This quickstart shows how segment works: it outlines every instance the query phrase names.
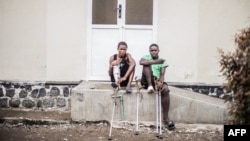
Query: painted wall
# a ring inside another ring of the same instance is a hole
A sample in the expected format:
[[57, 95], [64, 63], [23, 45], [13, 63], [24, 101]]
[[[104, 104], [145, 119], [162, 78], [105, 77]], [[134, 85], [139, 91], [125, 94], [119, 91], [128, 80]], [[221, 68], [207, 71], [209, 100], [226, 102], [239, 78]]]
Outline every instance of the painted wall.
[[81, 80], [86, 78], [86, 54], [87, 50], [86, 49], [86, 32], [87, 28], [86, 21], [87, 13], [86, 15], [87, 9], [87, 5], [85, 0], [47, 0], [47, 33], [46, 37], [47, 41], [46, 48], [47, 46], [47, 62], [46, 60], [47, 68], [47, 81], [53, 80], [60, 81], [76, 81]]
[[199, 11], [199, 38], [198, 47], [197, 52], [198, 50], [198, 56], [197, 81], [206, 82], [222, 82], [224, 79], [220, 72], [219, 73], [220, 68], [219, 63], [220, 57], [217, 49], [221, 48], [226, 51], [234, 51], [236, 46], [234, 42], [234, 37], [235, 33], [242, 29], [250, 26], [250, 1], [248, 0], [200, 0]]
[[[0, 0], [0, 80], [59, 81], [78, 81], [87, 79], [87, 31], [87, 7], [88, 5], [86, 0], [23, 0]], [[191, 0], [187, 1], [179, 0], [158, 0], [157, 36], [158, 36], [157, 42], [160, 46], [161, 51], [160, 55], [168, 60], [170, 65], [167, 71], [166, 80], [173, 82], [193, 82], [220, 83], [224, 79], [220, 76], [219, 67], [219, 55], [217, 51], [218, 47], [227, 50], [234, 50], [234, 34], [238, 30], [250, 25], [250, 0]]]
[[49, 1], [41, 0], [0, 0], [0, 69], [0, 80], [51, 81], [76, 81], [84, 79], [86, 76], [86, 30], [87, 30], [86, 23], [86, 19], [87, 5], [85, 0], [47, 0]]
[[158, 25], [157, 34], [158, 32], [158, 43], [160, 47], [160, 54], [168, 61], [169, 65], [166, 72], [166, 80], [173, 82], [197, 82], [197, 56], [198, 40], [198, 36], [199, 16], [198, 18], [199, 12], [199, 0], [191, 0], [187, 1], [179, 0], [159, 0]]
[[250, 0], [191, 0], [187, 1], [179, 0], [159, 0], [158, 23], [158, 42], [161, 47], [161, 53], [168, 61], [170, 65], [167, 71], [166, 80], [173, 82], [216, 83], [222, 83], [225, 79], [221, 76], [219, 63], [220, 57], [217, 48], [221, 48], [229, 51], [233, 51], [235, 46], [234, 41], [234, 34], [240, 29], [250, 26]]
[[46, 55], [47, 51], [46, 46], [46, 12], [46, 1], [42, 0], [21, 0], [0, 0], [0, 80], [46, 80]]

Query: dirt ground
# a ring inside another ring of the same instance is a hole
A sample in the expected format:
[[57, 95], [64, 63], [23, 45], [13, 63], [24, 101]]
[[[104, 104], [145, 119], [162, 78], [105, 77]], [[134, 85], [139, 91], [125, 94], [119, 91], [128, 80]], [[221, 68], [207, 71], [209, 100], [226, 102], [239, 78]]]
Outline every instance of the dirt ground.
[[[70, 124], [48, 125], [26, 125], [21, 123], [15, 124], [6, 124], [2, 123], [0, 126], [0, 133], [1, 141], [102, 141], [109, 140], [110, 127], [108, 123], [99, 122], [101, 123]], [[155, 127], [141, 127], [139, 130], [139, 135], [135, 135], [135, 130], [133, 125], [129, 128], [113, 127], [112, 130], [112, 140], [117, 141], [139, 141], [137, 140], [146, 141], [164, 140], [173, 141], [223, 141], [223, 132], [221, 127], [217, 125], [178, 124], [176, 124], [176, 129], [173, 131], [163, 130], [162, 135], [163, 139], [160, 139], [155, 136]]]
[[[70, 121], [70, 113], [59, 112], [31, 112], [0, 110], [0, 140], [3, 141], [104, 141], [109, 139], [110, 124], [106, 121], [86, 122], [74, 122]], [[127, 122], [116, 121], [113, 125], [112, 132], [112, 141], [154, 141], [158, 140], [179, 141], [223, 141], [223, 125], [199, 124], [190, 124], [176, 123], [176, 128], [172, 131], [168, 131], [167, 129], [163, 129], [163, 134], [162, 132], [163, 139], [155, 138], [155, 128], [154, 123], [140, 123], [139, 130], [139, 135], [135, 135], [135, 124]]]
[[[26, 125], [20, 124], [15, 126], [5, 125], [0, 125], [0, 133], [1, 141], [103, 141], [108, 140], [109, 134], [109, 128], [108, 124], [100, 123], [93, 124], [72, 124], [50, 125]], [[223, 135], [222, 131], [215, 127], [211, 125], [202, 125], [203, 126], [201, 129], [197, 128], [201, 125], [191, 125], [177, 124], [177, 128], [173, 131], [164, 131], [163, 135], [163, 139], [158, 139], [155, 135], [155, 129], [151, 128], [140, 130], [139, 135], [135, 135], [135, 132], [132, 130], [117, 128], [112, 128], [112, 140], [117, 141], [154, 141], [158, 140], [179, 141], [223, 141]], [[205, 126], [206, 126], [206, 129], [202, 129]]]

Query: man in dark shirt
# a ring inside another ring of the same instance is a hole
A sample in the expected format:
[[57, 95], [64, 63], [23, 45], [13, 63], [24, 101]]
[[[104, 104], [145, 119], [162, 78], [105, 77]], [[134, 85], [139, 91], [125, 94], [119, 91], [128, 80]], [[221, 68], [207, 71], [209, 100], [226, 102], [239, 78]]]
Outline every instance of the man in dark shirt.
[[126, 87], [126, 91], [127, 93], [131, 93], [132, 92], [131, 85], [134, 75], [135, 67], [136, 64], [135, 61], [130, 53], [127, 53], [127, 47], [128, 49], [127, 43], [122, 41], [123, 42], [119, 42], [117, 48], [118, 53], [111, 56], [109, 60], [110, 67], [109, 68], [108, 72], [111, 79], [111, 84], [113, 87], [117, 87], [119, 85], [122, 87]]

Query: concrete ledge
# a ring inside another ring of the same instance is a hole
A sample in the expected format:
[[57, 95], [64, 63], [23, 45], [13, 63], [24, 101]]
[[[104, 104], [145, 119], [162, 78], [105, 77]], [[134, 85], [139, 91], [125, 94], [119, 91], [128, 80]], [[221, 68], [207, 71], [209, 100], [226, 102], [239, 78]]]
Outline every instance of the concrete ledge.
[[[196, 123], [219, 124], [224, 124], [225, 117], [227, 117], [227, 110], [226, 103], [224, 103], [224, 100], [193, 92], [170, 86], [170, 95], [171, 101], [169, 114], [170, 118], [176, 122], [185, 123]], [[71, 96], [71, 117], [73, 121], [88, 121], [105, 120], [109, 121], [111, 120], [113, 105], [113, 99], [111, 96], [113, 93], [111, 86], [97, 82], [84, 82], [72, 89]], [[122, 120], [129, 121], [136, 121], [136, 90], [133, 86], [133, 94], [126, 94], [124, 90], [120, 90], [119, 95], [123, 96], [123, 108], [119, 98], [117, 98], [118, 103], [115, 110], [114, 119], [116, 121]], [[142, 98], [139, 104], [139, 121], [148, 121], [150, 122], [155, 121], [155, 94], [148, 94], [145, 90], [141, 90]]]
[[228, 115], [227, 103], [222, 99], [217, 98], [202, 94], [174, 87], [170, 87], [171, 92], [170, 93], [171, 100], [170, 107], [170, 117], [175, 120], [179, 122], [186, 123], [199, 123], [218, 124], [224, 124], [227, 119]]

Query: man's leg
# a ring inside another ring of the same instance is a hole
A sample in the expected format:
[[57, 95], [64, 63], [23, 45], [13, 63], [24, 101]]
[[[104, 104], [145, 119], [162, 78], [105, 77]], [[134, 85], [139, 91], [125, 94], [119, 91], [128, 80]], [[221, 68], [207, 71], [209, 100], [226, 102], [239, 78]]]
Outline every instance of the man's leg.
[[114, 65], [112, 69], [111, 82], [111, 86], [115, 88], [118, 86], [118, 80], [120, 77], [120, 69], [119, 65], [115, 65], [115, 67]]
[[149, 65], [145, 65], [144, 64], [143, 69], [142, 71], [144, 72], [142, 72], [146, 79], [148, 86], [147, 90], [150, 94], [151, 93], [155, 90], [154, 89], [152, 85], [152, 75], [151, 66]]
[[112, 75], [110, 77], [111, 81], [111, 85], [114, 89], [115, 88], [119, 85], [117, 85], [115, 80], [114, 75]]
[[152, 86], [151, 74], [152, 72], [151, 70], [151, 66], [149, 65], [144, 65], [143, 68], [142, 72], [146, 78], [148, 85], [148, 86]]
[[142, 74], [140, 82], [142, 87], [145, 89], [149, 88], [148, 87], [148, 84], [146, 78], [144, 74]]
[[132, 93], [132, 89], [131, 88], [134, 75], [135, 71], [135, 66], [132, 70], [132, 72], [131, 72], [126, 80], [121, 82], [120, 85], [124, 87], [126, 87], [126, 93]]
[[170, 121], [169, 120], [168, 113], [169, 111], [170, 99], [168, 86], [165, 84], [163, 84], [163, 89], [161, 94], [162, 100], [163, 114], [163, 120], [166, 122]]
[[131, 89], [132, 82], [134, 77], [135, 69], [135, 67], [132, 72], [130, 74], [128, 80], [127, 89]]
[[174, 122], [169, 119], [168, 112], [169, 114], [170, 99], [169, 93], [170, 91], [167, 84], [165, 82], [163, 85], [163, 89], [161, 95], [162, 99], [162, 103], [163, 111], [162, 109], [163, 115], [163, 120], [164, 120], [166, 125], [169, 130], [173, 130], [175, 127]]

